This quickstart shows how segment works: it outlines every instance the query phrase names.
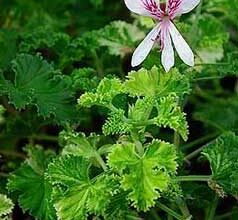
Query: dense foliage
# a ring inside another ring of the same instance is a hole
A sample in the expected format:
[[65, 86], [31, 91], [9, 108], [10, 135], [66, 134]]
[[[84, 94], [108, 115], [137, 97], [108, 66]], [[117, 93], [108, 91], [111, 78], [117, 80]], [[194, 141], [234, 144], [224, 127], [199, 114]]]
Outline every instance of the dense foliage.
[[195, 55], [195, 67], [188, 67], [176, 56], [176, 66], [166, 73], [161, 64], [159, 48], [155, 47], [143, 64], [139, 67], [133, 69], [130, 64], [132, 54], [136, 47], [154, 25], [153, 19], [130, 14], [123, 1], [97, 0], [40, 0], [9, 0], [0, 2], [0, 184], [0, 219], [78, 220], [91, 219], [97, 220], [156, 219], [238, 219], [238, 79], [238, 23], [237, 18], [238, 0], [202, 0], [194, 11], [176, 20], [176, 26], [190, 45]]

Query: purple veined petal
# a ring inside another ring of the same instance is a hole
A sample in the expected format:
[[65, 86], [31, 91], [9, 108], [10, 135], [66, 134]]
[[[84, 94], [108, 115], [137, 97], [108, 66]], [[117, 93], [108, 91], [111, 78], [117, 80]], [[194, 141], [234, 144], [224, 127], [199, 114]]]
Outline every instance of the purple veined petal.
[[160, 30], [160, 24], [157, 24], [152, 30], [145, 38], [136, 49], [133, 54], [131, 63], [132, 67], [134, 67], [140, 65], [146, 58], [150, 52], [154, 45], [159, 34]]
[[178, 10], [178, 14], [184, 14], [189, 12], [193, 10], [200, 2], [200, 0], [181, 0], [181, 3]]
[[161, 38], [163, 38], [163, 46], [161, 58], [161, 62], [166, 72], [170, 72], [169, 71], [174, 65], [174, 50], [173, 48], [171, 39], [170, 34], [168, 28], [166, 28], [161, 34]]
[[180, 58], [182, 59], [184, 63], [190, 66], [194, 66], [194, 55], [191, 49], [187, 43], [179, 32], [175, 26], [172, 22], [170, 22], [169, 29], [170, 34], [174, 45], [177, 52]]
[[151, 15], [149, 11], [146, 8], [144, 4], [143, 0], [124, 0], [126, 5], [129, 10], [137, 14], [145, 16], [149, 16]]
[[148, 16], [156, 19], [159, 20], [161, 19], [163, 15], [163, 11], [160, 8], [160, 0], [124, 0], [126, 5], [129, 10], [137, 14], [145, 16]]

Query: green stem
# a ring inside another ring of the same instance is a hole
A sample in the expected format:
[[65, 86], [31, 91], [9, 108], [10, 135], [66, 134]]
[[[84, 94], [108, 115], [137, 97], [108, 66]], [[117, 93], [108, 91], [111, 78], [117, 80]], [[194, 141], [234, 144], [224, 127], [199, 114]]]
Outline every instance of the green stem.
[[209, 211], [208, 209], [208, 213], [206, 219], [207, 220], [214, 220], [215, 213], [217, 208], [219, 198], [218, 195], [215, 195], [215, 197], [211, 205]]
[[9, 177], [9, 174], [1, 172], [0, 171], [0, 176], [8, 178], [6, 177]]
[[215, 216], [214, 219], [216, 220], [229, 219], [230, 216], [231, 218], [232, 212], [229, 212], [221, 215], [219, 215]]
[[108, 170], [107, 169], [107, 167], [104, 161], [101, 156], [97, 153], [96, 152], [95, 157], [97, 161], [104, 171]]
[[41, 140], [54, 142], [58, 142], [58, 137], [57, 136], [53, 136], [42, 134], [34, 134], [30, 136], [27, 138], [31, 138], [37, 140]]
[[176, 147], [179, 152], [180, 142], [180, 137], [178, 132], [174, 132], [174, 144]]
[[151, 209], [150, 213], [151, 217], [155, 220], [161, 220], [161, 219], [158, 215], [158, 214], [155, 209]]
[[191, 215], [187, 205], [184, 200], [181, 199], [177, 201], [177, 204], [182, 213], [186, 220], [187, 219], [191, 219], [192, 217], [192, 215]]
[[186, 176], [178, 176], [177, 175], [176, 180], [181, 182], [190, 181], [194, 181], [209, 182], [207, 181], [211, 180], [211, 176], [207, 175], [190, 175]]
[[195, 147], [195, 146], [205, 143], [210, 140], [215, 138], [221, 133], [219, 132], [214, 132], [214, 133], [207, 135], [196, 140], [187, 144], [187, 145], [182, 146], [182, 148], [183, 150]]
[[173, 210], [163, 204], [159, 202], [157, 204], [159, 208], [175, 218], [179, 220], [184, 220], [183, 216], [182, 216]]
[[194, 151], [186, 156], [184, 159], [186, 161], [188, 161], [197, 156], [205, 147], [206, 146], [203, 146], [199, 148]]
[[6, 156], [19, 158], [24, 159], [27, 157], [23, 154], [18, 152], [5, 150], [0, 150], [0, 156], [1, 154]]
[[92, 52], [92, 56], [94, 60], [95, 64], [95, 67], [97, 71], [100, 78], [103, 78], [104, 76], [104, 72], [103, 68], [104, 69], [100, 59], [99, 58], [97, 53], [96, 50], [93, 50]]

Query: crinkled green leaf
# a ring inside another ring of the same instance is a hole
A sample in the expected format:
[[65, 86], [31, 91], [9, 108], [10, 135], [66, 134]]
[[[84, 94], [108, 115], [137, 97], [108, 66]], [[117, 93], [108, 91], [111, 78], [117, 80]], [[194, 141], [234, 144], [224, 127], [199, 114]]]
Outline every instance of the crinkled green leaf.
[[151, 111], [156, 104], [156, 100], [152, 97], [146, 97], [142, 98], [138, 98], [135, 104], [130, 106], [129, 105], [128, 118], [133, 120], [133, 122], [141, 122], [146, 121], [149, 117], [151, 113]]
[[78, 156], [69, 155], [60, 157], [51, 163], [48, 170], [47, 175], [54, 187], [57, 192], [57, 186], [63, 186], [61, 192], [55, 193], [54, 199], [58, 217], [62, 219], [68, 220], [87, 219], [87, 215], [90, 213], [97, 214], [103, 214], [104, 211], [109, 203], [114, 191], [116, 186], [116, 182], [112, 176], [106, 175], [99, 175], [90, 180], [89, 173], [89, 162], [83, 158]]
[[154, 66], [151, 70], [141, 69], [138, 71], [133, 71], [129, 73], [128, 78], [125, 82], [125, 88], [128, 93], [132, 96], [151, 96], [162, 97], [166, 96], [171, 93], [173, 93], [180, 97], [181, 97], [185, 94], [189, 93], [190, 89], [189, 80], [186, 76], [179, 73], [177, 69], [172, 69], [169, 74], [165, 73], [164, 70], [158, 68]]
[[199, 31], [198, 36], [199, 40], [197, 52], [203, 63], [215, 63], [216, 61], [220, 61], [224, 56], [224, 49], [223, 45], [228, 41], [228, 36], [227, 32], [225, 32], [221, 22], [217, 19], [211, 16], [203, 16], [199, 19], [198, 26]]
[[89, 107], [93, 106], [94, 105], [99, 105], [107, 107], [110, 106], [114, 97], [119, 94], [122, 93], [122, 85], [120, 81], [120, 80], [113, 78], [115, 79], [112, 79], [104, 78], [100, 83], [95, 93], [91, 92], [87, 92], [81, 96], [79, 100], [78, 101], [80, 106]]
[[140, 210], [146, 211], [155, 204], [155, 200], [160, 197], [160, 193], [166, 190], [168, 186], [170, 179], [169, 173], [175, 173], [177, 168], [176, 157], [176, 151], [173, 145], [163, 142], [157, 140], [147, 146], [146, 152], [141, 156], [136, 153], [136, 147], [134, 144], [130, 143], [123, 145], [116, 145], [112, 152], [109, 154], [109, 158], [108, 162], [111, 168], [115, 170], [120, 174], [122, 178], [121, 183], [123, 189], [129, 191], [128, 195], [128, 199], [132, 201], [133, 206]]
[[14, 206], [13, 202], [8, 198], [5, 195], [1, 194], [0, 195], [0, 218], [1, 218], [6, 215], [10, 214]]
[[67, 47], [70, 41], [70, 39], [68, 35], [64, 33], [60, 32], [57, 32], [51, 29], [53, 28], [49, 26], [41, 26], [32, 30], [32, 29], [26, 32], [22, 35], [22, 41], [20, 45], [20, 51], [24, 53], [28, 53], [37, 49], [50, 48], [52, 48], [55, 52], [60, 53], [61, 53], [65, 50], [67, 50]]
[[127, 199], [128, 192], [126, 191], [122, 191], [124, 192], [120, 192], [113, 196], [103, 216], [104, 216], [105, 219], [110, 220], [129, 220], [138, 217], [138, 215], [136, 212], [129, 209], [129, 203]]
[[67, 186], [80, 185], [87, 184], [88, 182], [88, 172], [89, 162], [81, 157], [73, 156], [66, 155], [55, 160], [50, 164], [49, 164], [47, 173], [48, 173], [50, 178], [50, 182], [54, 185], [55, 184], [61, 184]]
[[11, 101], [17, 109], [24, 109], [28, 105], [35, 105], [37, 108], [39, 114], [46, 118], [52, 116], [59, 123], [72, 120], [75, 116], [74, 115], [75, 112], [74, 109], [70, 103], [72, 97], [72, 93], [70, 90], [70, 86], [67, 79], [60, 75], [55, 74], [53, 67], [41, 58], [37, 56], [23, 54], [19, 55], [13, 63], [13, 70], [15, 74], [15, 78], [14, 83], [7, 81], [3, 79], [0, 82], [0, 87], [5, 87], [4, 92], [8, 95], [10, 103]]
[[132, 52], [132, 51], [136, 45], [134, 44], [137, 42], [143, 39], [145, 35], [144, 32], [140, 31], [136, 26], [122, 21], [115, 21], [110, 24], [102, 29], [100, 32], [99, 38], [98, 40], [100, 45], [102, 46], [106, 46], [108, 49], [110, 54], [113, 55], [117, 55], [123, 57], [127, 54]]
[[212, 179], [209, 185], [215, 190], [222, 196], [225, 194], [238, 195], [238, 156], [237, 158], [238, 150], [238, 136], [231, 132], [227, 132], [229, 133], [225, 133], [219, 137], [213, 142], [208, 144], [203, 151], [203, 155], [209, 160], [212, 172]]
[[98, 78], [95, 70], [91, 68], [82, 68], [80, 69], [76, 69], [72, 72], [71, 76], [73, 84], [74, 85], [72, 85], [75, 91], [94, 91], [98, 85], [99, 84], [99, 80]]
[[95, 156], [97, 152], [97, 147], [95, 146], [100, 139], [101, 138], [97, 135], [92, 134], [88, 137], [83, 133], [78, 133], [70, 131], [64, 131], [60, 133], [60, 138], [61, 144], [64, 148], [63, 149], [62, 154], [65, 155], [69, 154], [77, 156], [81, 156], [89, 159], [95, 157]]
[[188, 136], [188, 125], [185, 117], [185, 113], [183, 113], [177, 103], [176, 97], [172, 96], [168, 96], [160, 99], [158, 104], [157, 106], [158, 116], [154, 119], [156, 124], [159, 126], [168, 127], [173, 129], [179, 133], [185, 141], [187, 140]]
[[106, 122], [103, 126], [103, 132], [105, 135], [116, 134], [125, 134], [130, 132], [132, 128], [132, 125], [128, 123], [127, 122], [125, 116], [125, 112], [121, 109], [116, 109], [118, 110], [113, 110], [113, 111], [109, 113], [109, 116]]
[[52, 188], [48, 181], [45, 177], [44, 173], [44, 169], [46, 161], [50, 161], [52, 154], [49, 154], [47, 152], [43, 158], [44, 152], [40, 147], [36, 147], [31, 149], [30, 158], [24, 163], [16, 171], [11, 174], [9, 178], [8, 187], [9, 191], [17, 193], [18, 197], [18, 201], [21, 207], [25, 211], [29, 211], [31, 215], [37, 218], [35, 219], [48, 220], [53, 220], [56, 218], [55, 211], [53, 204], [51, 200]]

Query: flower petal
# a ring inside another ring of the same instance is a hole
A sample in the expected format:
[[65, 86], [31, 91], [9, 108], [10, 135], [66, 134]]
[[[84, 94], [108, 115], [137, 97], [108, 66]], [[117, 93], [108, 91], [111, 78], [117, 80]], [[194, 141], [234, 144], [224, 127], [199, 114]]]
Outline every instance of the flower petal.
[[184, 14], [189, 12], [193, 10], [200, 2], [200, 0], [182, 0], [178, 10], [179, 15], [180, 14]]
[[165, 32], [164, 30], [164, 34], [163, 38], [164, 38], [163, 44], [163, 48], [161, 57], [161, 61], [164, 68], [166, 72], [170, 72], [169, 71], [174, 65], [174, 52], [170, 35], [168, 29]]
[[124, 0], [126, 5], [129, 10], [137, 14], [146, 16], [150, 16], [150, 12], [146, 9], [144, 4], [143, 1], [144, 0]]
[[140, 44], [134, 52], [132, 57], [132, 61], [131, 63], [132, 67], [134, 67], [140, 65], [146, 58], [153, 47], [154, 44], [159, 33], [160, 29], [160, 24], [157, 24], [152, 30], [145, 38]]
[[170, 22], [169, 31], [174, 45], [177, 52], [179, 56], [183, 61], [186, 64], [190, 66], [194, 66], [194, 55], [191, 49], [187, 43], [179, 32], [175, 26], [172, 22]]

